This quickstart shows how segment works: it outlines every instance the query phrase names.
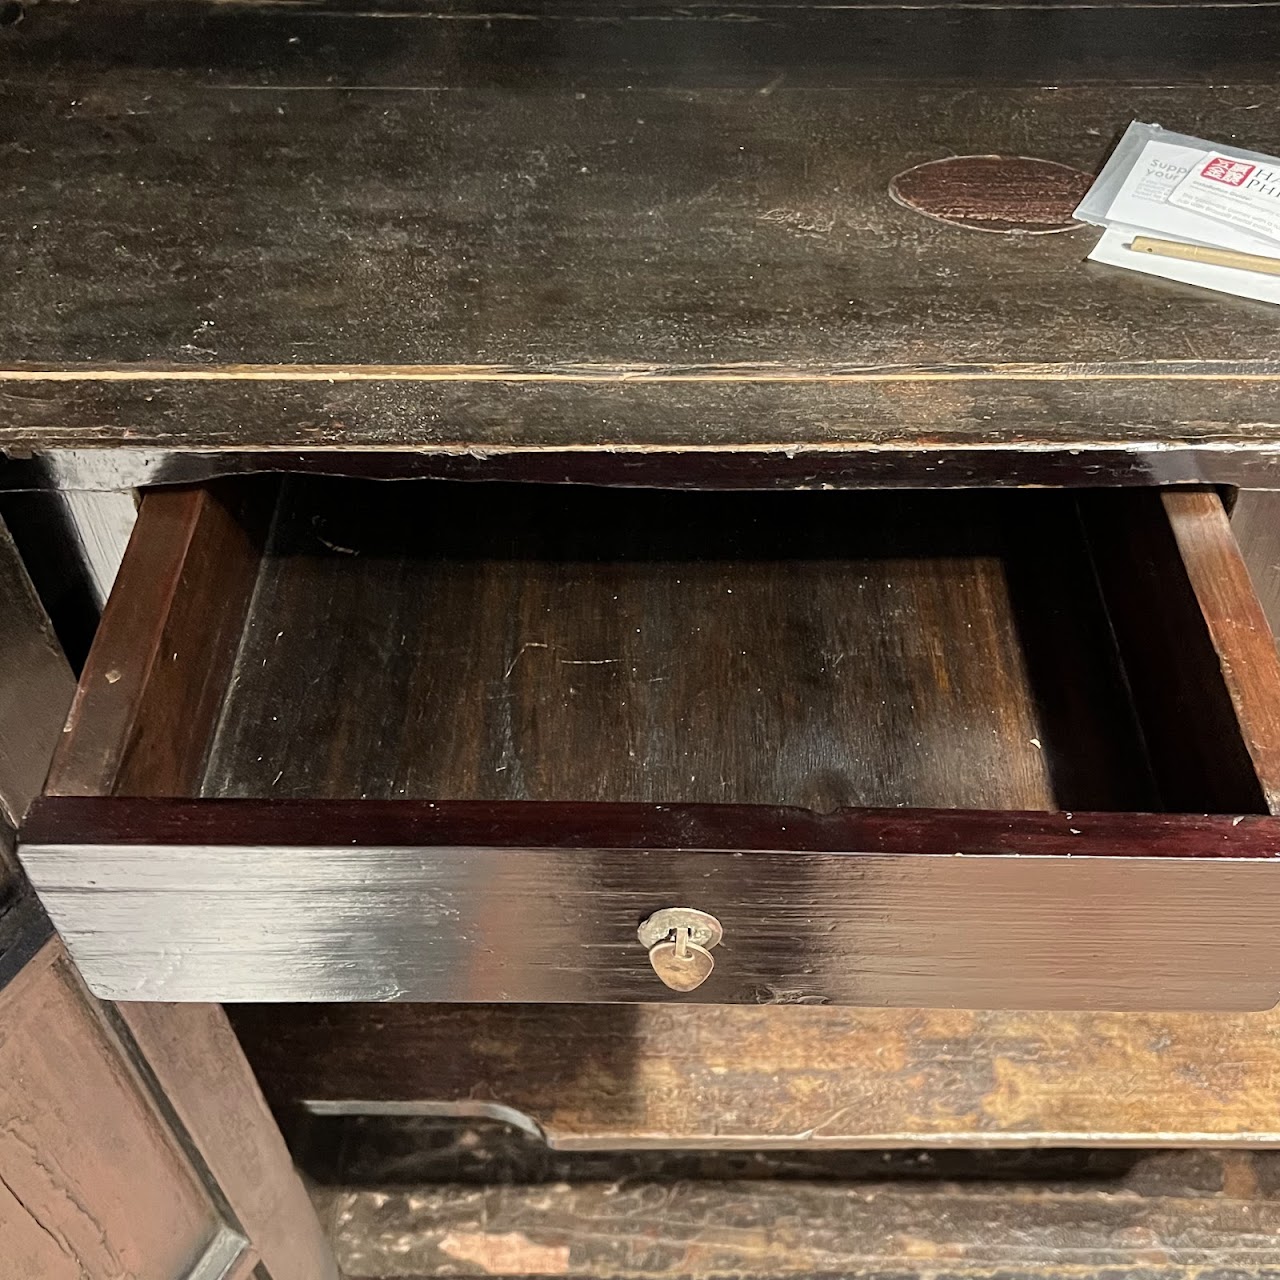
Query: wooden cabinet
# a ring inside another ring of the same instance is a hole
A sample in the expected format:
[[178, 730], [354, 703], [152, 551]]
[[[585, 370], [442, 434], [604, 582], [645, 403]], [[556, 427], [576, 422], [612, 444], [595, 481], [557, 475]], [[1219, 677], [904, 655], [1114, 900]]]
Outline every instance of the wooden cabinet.
[[[950, 157], [1036, 157], [1086, 180], [1133, 117], [1275, 152], [1275, 9], [1264, 5], [698, 5], [678, 10], [586, 0], [350, 5], [84, 0], [75, 5], [6, 3], [0, 30], [0, 135], [8, 235], [0, 238], [0, 484], [105, 492], [152, 487], [47, 792], [23, 835], [23, 855], [95, 992], [134, 1000], [571, 1000], [1247, 1010], [1275, 1004], [1277, 661], [1224, 512], [1242, 487], [1239, 528], [1265, 549], [1280, 484], [1279, 311], [1084, 264], [1093, 239], [1020, 179], [971, 190], [964, 227], [899, 175]], [[661, 984], [636, 929], [669, 907], [711, 913], [722, 931], [710, 976], [687, 995]], [[1051, 1062], [1057, 1027], [1119, 1041], [1115, 1023], [992, 1015], [988, 1038], [962, 1032], [983, 1059], [1013, 1038]], [[1102, 1110], [1043, 1111], [1026, 1140], [1165, 1131]], [[1110, 1067], [1099, 1094], [1155, 1093], [1162, 1022]], [[370, 1010], [291, 1011], [312, 1065], [333, 1059], [328, 1028], [381, 1028]], [[1255, 1031], [1240, 1031], [1225, 1075], [1192, 1054], [1170, 1069], [1223, 1095], [1257, 1063]], [[402, 1084], [318, 1071], [317, 1099], [384, 1098]], [[1271, 1135], [1249, 1108], [1191, 1123], [1190, 1133]], [[690, 1009], [648, 1009], [654, 1037], [700, 1037]], [[930, 1039], [884, 1012], [882, 1026], [948, 1061], [952, 1022]], [[420, 1012], [403, 1005], [396, 1032], [412, 1057]], [[246, 1013], [262, 1054], [280, 1015]], [[511, 1009], [535, 1044], [557, 1020]], [[1167, 1024], [1185, 1048], [1213, 1034], [1193, 1021]], [[950, 1142], [956, 1124], [896, 1128]], [[755, 1055], [762, 1081], [777, 1060], [771, 1039]], [[838, 1024], [812, 1019], [806, 1053]], [[836, 1137], [884, 1133], [860, 1117]], [[626, 1039], [606, 1020], [581, 1035]]]
[[[1272, 942], [1280, 876], [1280, 661], [1219, 497], [1213, 491], [719, 494], [272, 478], [147, 495], [46, 790], [23, 831], [22, 858], [87, 980], [100, 995], [164, 1000], [707, 1000], [1026, 1008], [1263, 1009], [1280, 995]], [[724, 930], [710, 976], [688, 996], [667, 990], [652, 969], [637, 926], [670, 907], [709, 912]]]

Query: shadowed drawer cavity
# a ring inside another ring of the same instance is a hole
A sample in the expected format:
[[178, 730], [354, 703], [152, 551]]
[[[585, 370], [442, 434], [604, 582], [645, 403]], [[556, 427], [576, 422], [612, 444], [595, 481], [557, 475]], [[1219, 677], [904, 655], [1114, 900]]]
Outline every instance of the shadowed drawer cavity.
[[1159, 803], [1072, 497], [1060, 495], [712, 494], [540, 487], [288, 483], [282, 497], [202, 787], [203, 795], [760, 804], [829, 809], [846, 806], [1144, 809]]

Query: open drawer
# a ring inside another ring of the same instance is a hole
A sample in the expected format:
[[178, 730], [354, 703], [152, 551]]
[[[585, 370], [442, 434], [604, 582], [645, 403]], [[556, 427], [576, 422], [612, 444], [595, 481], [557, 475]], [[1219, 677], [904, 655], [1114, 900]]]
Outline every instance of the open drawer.
[[[46, 789], [22, 832], [23, 862], [91, 987], [114, 999], [793, 1002], [1026, 1008], [1249, 1009], [1276, 1004], [1280, 982], [1280, 661], [1215, 492], [705, 493], [293, 477], [147, 494]], [[720, 944], [681, 914], [636, 932], [659, 911], [679, 908], [714, 916]], [[686, 993], [665, 986], [691, 964], [710, 976]]]

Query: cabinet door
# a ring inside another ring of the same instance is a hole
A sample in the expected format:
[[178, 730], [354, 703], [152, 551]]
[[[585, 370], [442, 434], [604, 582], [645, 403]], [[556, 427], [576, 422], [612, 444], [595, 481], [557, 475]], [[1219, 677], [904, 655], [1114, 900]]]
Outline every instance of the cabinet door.
[[0, 1276], [49, 1280], [175, 1280], [179, 1277], [270, 1277], [274, 1280], [305, 1280], [336, 1275], [318, 1220], [222, 1010], [216, 1005], [111, 1006], [90, 996], [61, 945], [29, 899], [8, 913], [25, 915], [5, 959], [29, 956], [0, 991], [0, 1164]]
[[18, 818], [41, 781], [75, 685], [6, 530], [0, 523], [0, 993], [0, 1280], [175, 1280], [180, 1276], [210, 1280], [325, 1280], [337, 1276], [324, 1233], [220, 1005], [107, 1005], [91, 996], [13, 860], [11, 820]]

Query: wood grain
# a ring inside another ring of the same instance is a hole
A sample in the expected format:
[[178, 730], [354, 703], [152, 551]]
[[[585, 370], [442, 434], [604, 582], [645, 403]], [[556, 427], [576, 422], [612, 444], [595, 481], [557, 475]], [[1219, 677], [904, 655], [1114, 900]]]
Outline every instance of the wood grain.
[[[890, 179], [916, 164], [957, 154], [1026, 153], [1092, 172], [1132, 116], [1270, 147], [1280, 111], [1253, 86], [1271, 83], [1261, 50], [1277, 22], [1273, 6], [952, 10], [942, 25], [928, 12], [792, 7], [744, 23], [720, 5], [668, 22], [631, 9], [610, 19], [562, 5], [542, 14], [336, 13], [320, 7], [159, 4], [32, 6], [28, 20], [0, 34], [13, 224], [32, 229], [4, 243], [0, 267], [12, 284], [0, 313], [0, 441], [10, 447], [176, 443], [197, 448], [398, 449], [649, 446], [931, 448], [943, 442], [1139, 449], [1153, 441], [1273, 449], [1276, 313], [1265, 307], [1082, 265], [1092, 232], [1043, 237], [970, 236], [891, 202]], [[1206, 385], [1163, 388], [1186, 370]]]
[[[1260, 611], [1243, 570], [1223, 577], [1208, 561], [1230, 537], [1219, 500], [1212, 541], [1180, 545], [1170, 522], [1186, 519], [1154, 493], [1098, 495], [1087, 544], [1076, 497], [1063, 493], [717, 494], [296, 479], [285, 482], [244, 620], [221, 621], [226, 693], [220, 704], [201, 683], [159, 700], [159, 739], [179, 725], [218, 726], [203, 779], [185, 773], [191, 800], [49, 797], [27, 822], [22, 855], [96, 993], [157, 999], [664, 1000], [633, 937], [640, 919], [678, 901], [719, 915], [733, 945], [697, 1000], [1065, 1008], [1267, 1008], [1277, 1000], [1270, 932], [1277, 844], [1252, 762], [1266, 719], [1238, 720], [1210, 627]], [[173, 563], [214, 564], [228, 514], [206, 535], [179, 521]], [[159, 589], [173, 617], [195, 617], [219, 594], [200, 584]], [[150, 591], [175, 580], [146, 566], [159, 553], [141, 540], [123, 570]], [[113, 598], [126, 623], [105, 622], [96, 655], [139, 650], [128, 639], [135, 616]], [[154, 648], [142, 645], [130, 686], [145, 690]], [[1140, 816], [1160, 804], [1223, 817]], [[1188, 564], [1218, 592], [1198, 597]], [[147, 740], [147, 708], [129, 731]], [[1142, 735], [1158, 747], [1154, 780]], [[222, 912], [235, 893], [235, 933]]]
[[218, 1231], [218, 1215], [180, 1149], [136, 1081], [57, 940], [51, 940], [0, 993], [0, 1101], [6, 1120], [0, 1131], [0, 1269], [6, 1276], [77, 1280], [85, 1276], [132, 1276], [166, 1280], [185, 1275]]
[[[1073, 379], [978, 370], [971, 376], [935, 380], [910, 370], [871, 381], [805, 380], [727, 382], [712, 378], [646, 385], [643, 370], [625, 369], [616, 381], [485, 383], [483, 398], [466, 382], [343, 381], [333, 370], [302, 382], [270, 379], [117, 383], [24, 382], [16, 397], [28, 426], [8, 437], [14, 452], [47, 446], [63, 458], [76, 449], [107, 468], [136, 440], [178, 481], [193, 482], [237, 472], [316, 470], [339, 474], [638, 484], [699, 488], [1088, 486], [1222, 483], [1280, 489], [1280, 427], [1257, 399], [1274, 371], [1226, 369], [1197, 380], [1166, 366], [1139, 365], [1127, 375], [1088, 380], [1087, 395]], [[991, 432], [993, 414], [1017, 405], [1018, 432]], [[263, 426], [250, 437], [242, 428], [247, 421]]]
[[557, 1148], [764, 1147], [1275, 1145], [1280, 1139], [1274, 1102], [1280, 1078], [1280, 1013], [1205, 1015], [1089, 1013], [1067, 1014], [808, 1008], [606, 1007], [357, 1006], [240, 1006], [229, 1012], [276, 1106], [307, 1100], [330, 1103], [414, 1102], [457, 1114], [499, 1113], [503, 1106], [531, 1119]]
[[287, 486], [202, 790], [214, 796], [705, 802], [797, 805], [822, 809], [853, 805], [1123, 810], [1151, 808], [1150, 778], [1070, 497], [1061, 495], [694, 494], [292, 481]]
[[[1252, 732], [1241, 719], [1224, 675], [1222, 658], [1193, 580], [1189, 559], [1203, 560], [1202, 553], [1182, 544], [1174, 526], [1183, 520], [1180, 510], [1167, 508], [1159, 491], [1144, 493], [1099, 492], [1081, 496], [1080, 506], [1107, 612], [1123, 659], [1128, 687], [1139, 715], [1162, 807], [1188, 812], [1267, 812], [1268, 802], [1254, 762]], [[1237, 573], [1213, 608], [1240, 618], [1254, 617], [1258, 607], [1250, 584]], [[1199, 504], [1217, 515], [1214, 528], [1220, 554], [1231, 554], [1231, 534], [1218, 496], [1207, 492]], [[1207, 571], [1197, 562], [1197, 579]]]
[[1060, 1280], [1105, 1272], [1145, 1280], [1189, 1280], [1201, 1274], [1272, 1277], [1270, 1240], [1278, 1214], [1275, 1151], [1000, 1151], [641, 1153], [549, 1153], [533, 1138], [490, 1123], [434, 1118], [347, 1118], [333, 1139], [346, 1147], [326, 1186], [318, 1189], [333, 1216], [336, 1247], [349, 1275], [359, 1277], [522, 1274], [670, 1278], [850, 1275], [872, 1280], [931, 1274], [981, 1280]]
[[1219, 661], [1221, 676], [1230, 697], [1236, 721], [1272, 814], [1280, 811], [1280, 653], [1220, 500], [1213, 492], [1169, 491], [1161, 497], [1187, 573]]
[[261, 1260], [274, 1280], [339, 1280], [335, 1258], [225, 1012], [216, 1004], [121, 1003], [114, 1008], [127, 1031], [131, 1045], [142, 1057], [146, 1071], [184, 1132], [191, 1135], [196, 1157], [215, 1181], [221, 1199], [251, 1243], [252, 1255], [244, 1269], [246, 1280], [255, 1262]]
[[48, 794], [106, 794], [138, 788], [154, 794], [181, 794], [195, 785], [205, 758], [259, 564], [250, 528], [222, 503], [215, 488], [155, 492], [146, 499], [77, 690], [68, 725], [52, 765], [47, 786]]
[[[1216, 495], [1096, 495], [1116, 519], [1084, 536], [1072, 494], [716, 494], [295, 479], [285, 483], [263, 556], [228, 508], [196, 492], [146, 499], [140, 533], [89, 668], [118, 651], [132, 661], [125, 732], [143, 744], [188, 734], [179, 777], [170, 752], [149, 756], [105, 800], [52, 795], [28, 822], [22, 851], [31, 876], [96, 993], [157, 999], [663, 1000], [633, 932], [653, 909], [683, 901], [720, 916], [733, 943], [697, 1000], [1061, 1008], [1266, 1008], [1277, 1000], [1270, 941], [1276, 840], [1257, 781], [1266, 763], [1268, 684], [1240, 685], [1241, 619], [1262, 617]], [[196, 676], [171, 687], [155, 656], [195, 629]], [[1221, 819], [1125, 816], [1158, 803], [1196, 808], [1221, 808]], [[213, 629], [192, 623], [226, 595], [213, 571], [239, 585]], [[1172, 704], [1199, 732], [1163, 733]], [[1154, 788], [1140, 729], [1159, 746]], [[174, 786], [215, 799], [162, 803]], [[236, 893], [234, 936], [221, 914], [228, 892]]]
[[1267, 616], [1274, 635], [1280, 640], [1280, 498], [1266, 492], [1246, 490], [1238, 494], [1232, 513], [1232, 530], [1245, 560], [1254, 589]]
[[[279, 1280], [337, 1280], [331, 1251], [224, 1013], [215, 1005], [104, 1006], [90, 997], [59, 939], [50, 936], [41, 912], [29, 910], [28, 933], [40, 941], [35, 952], [0, 930], [0, 1093], [6, 1121], [0, 1133], [0, 1233], [6, 1277], [128, 1277], [140, 1280], [173, 1280], [206, 1272], [239, 1280], [263, 1262]], [[20, 966], [11, 974], [6, 967], [16, 955]]]
[[[23, 879], [0, 885], [0, 1273], [7, 1277], [120, 1277], [161, 1280], [200, 1275], [240, 1280], [267, 1270], [279, 1280], [335, 1280], [332, 1254], [225, 1016], [216, 1005], [109, 1007], [94, 1001]], [[6, 812], [22, 814], [40, 779], [70, 701], [73, 681], [8, 537], [0, 541], [0, 656], [0, 799]], [[115, 652], [144, 673], [153, 656], [144, 638], [196, 604], [208, 615], [221, 602], [201, 597], [200, 588], [225, 584], [227, 577], [193, 574], [176, 609], [131, 617], [132, 596], [111, 615], [127, 635], [144, 637], [143, 653]], [[171, 546], [134, 550], [136, 604], [153, 607], [173, 583], [152, 584], [141, 570], [156, 569]], [[177, 522], [202, 553], [228, 554], [215, 522]], [[140, 753], [134, 759], [167, 780], [174, 762]], [[144, 683], [134, 686], [137, 715], [151, 715]], [[185, 679], [166, 691], [182, 710], [180, 695], [200, 686]], [[12, 832], [0, 815], [0, 856], [12, 847]], [[157, 516], [173, 507], [162, 499], [150, 507]], [[197, 512], [212, 498], [194, 494]]]
[[1093, 182], [1091, 173], [1028, 156], [952, 156], [915, 166], [893, 178], [889, 190], [893, 199], [919, 213], [948, 223], [990, 233], [1013, 234], [1040, 234], [1061, 232], [1077, 226], [1073, 212]]

